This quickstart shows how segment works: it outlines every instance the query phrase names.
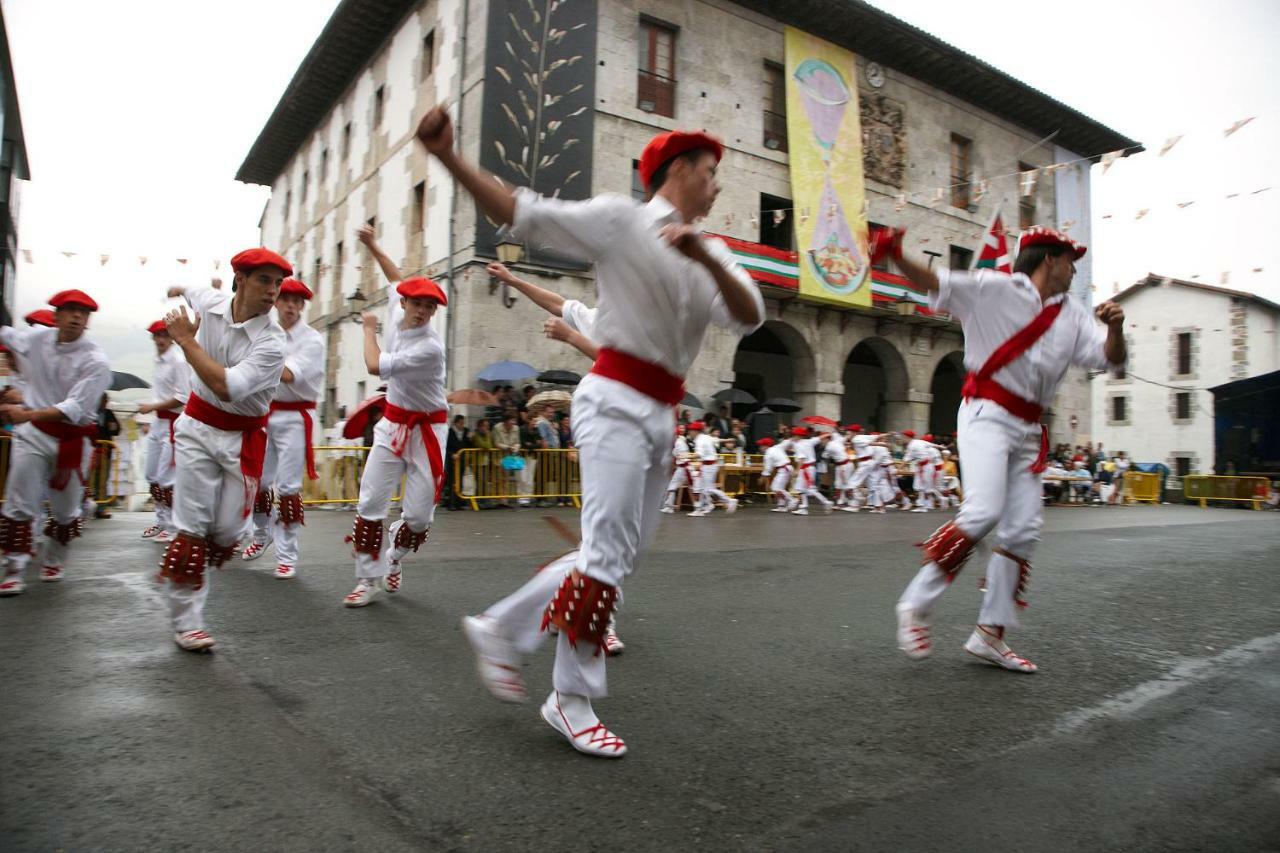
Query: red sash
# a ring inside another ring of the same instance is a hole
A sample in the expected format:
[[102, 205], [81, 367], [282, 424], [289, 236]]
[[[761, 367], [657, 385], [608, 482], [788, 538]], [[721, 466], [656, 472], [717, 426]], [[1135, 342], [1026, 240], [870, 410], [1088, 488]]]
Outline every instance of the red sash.
[[621, 351], [607, 348], [600, 348], [591, 372], [623, 383], [660, 402], [673, 406], [679, 405], [685, 396], [684, 380], [659, 365], [635, 357]]
[[999, 346], [977, 372], [967, 374], [962, 389], [962, 398], [967, 399], [986, 399], [996, 403], [1017, 417], [1031, 423], [1039, 423], [1041, 427], [1041, 448], [1037, 458], [1029, 470], [1034, 474], [1045, 471], [1048, 453], [1048, 437], [1047, 428], [1041, 421], [1043, 411], [1041, 405], [1018, 396], [992, 378], [995, 373], [1025, 353], [1038, 339], [1044, 335], [1062, 311], [1066, 299], [1044, 307], [1031, 323]]
[[435, 500], [438, 504], [442, 495], [444, 476], [444, 465], [442, 452], [431, 424], [447, 424], [448, 410], [425, 412], [403, 409], [392, 404], [388, 401], [382, 416], [387, 420], [400, 426], [392, 438], [391, 449], [397, 456], [401, 456], [413, 430], [420, 430], [430, 465], [435, 486]]
[[241, 517], [247, 518], [250, 514], [260, 483], [265, 457], [267, 441], [266, 427], [268, 419], [266, 415], [256, 417], [237, 415], [218, 408], [192, 393], [187, 401], [184, 414], [218, 430], [242, 433], [240, 460], [240, 467], [244, 480], [245, 500]]
[[96, 425], [80, 426], [58, 421], [31, 421], [32, 426], [44, 433], [58, 440], [58, 450], [55, 470], [49, 482], [50, 488], [60, 491], [66, 487], [73, 472], [80, 478], [82, 485], [85, 480], [81, 469], [85, 439], [93, 439], [98, 434]]
[[316, 408], [315, 401], [298, 401], [294, 402], [274, 401], [270, 404], [270, 412], [281, 411], [297, 411], [302, 414], [304, 425], [307, 475], [309, 479], [314, 480], [319, 479], [315, 465], [313, 442], [313, 418], [310, 411]]
[[[175, 427], [176, 422], [181, 413], [178, 409], [156, 409], [155, 413], [158, 419], [168, 420], [169, 424], [169, 440], [172, 446], [176, 446]], [[176, 467], [176, 454], [171, 453], [171, 460], [170, 467]]]

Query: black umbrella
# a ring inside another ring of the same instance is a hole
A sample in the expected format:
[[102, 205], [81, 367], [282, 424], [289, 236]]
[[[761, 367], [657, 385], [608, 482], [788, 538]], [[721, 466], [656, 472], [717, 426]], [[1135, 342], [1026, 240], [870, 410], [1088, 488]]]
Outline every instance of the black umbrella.
[[547, 370], [537, 375], [537, 381], [547, 384], [564, 385], [576, 385], [580, 383], [582, 378], [581, 375], [571, 371], [563, 370]]
[[791, 413], [800, 411], [803, 408], [801, 404], [792, 399], [786, 398], [772, 398], [765, 401], [764, 406], [776, 412], [784, 412]]
[[135, 375], [128, 373], [116, 371], [112, 371], [112, 382], [109, 388], [112, 391], [121, 391], [136, 388], [150, 388], [150, 384]]
[[687, 392], [680, 405], [697, 409], [703, 408], [703, 404], [696, 396], [691, 393]]
[[744, 390], [733, 388], [727, 388], [713, 394], [712, 398], [720, 402], [732, 404], [753, 404], [757, 403], [756, 398]]

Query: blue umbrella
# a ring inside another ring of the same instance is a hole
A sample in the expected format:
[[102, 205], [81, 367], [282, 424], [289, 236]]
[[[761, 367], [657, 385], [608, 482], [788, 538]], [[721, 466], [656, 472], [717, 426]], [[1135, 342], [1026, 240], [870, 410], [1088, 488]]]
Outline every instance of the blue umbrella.
[[536, 377], [539, 373], [538, 369], [526, 363], [514, 361], [500, 361], [489, 365], [476, 375], [479, 380], [489, 382], [512, 382], [524, 379]]

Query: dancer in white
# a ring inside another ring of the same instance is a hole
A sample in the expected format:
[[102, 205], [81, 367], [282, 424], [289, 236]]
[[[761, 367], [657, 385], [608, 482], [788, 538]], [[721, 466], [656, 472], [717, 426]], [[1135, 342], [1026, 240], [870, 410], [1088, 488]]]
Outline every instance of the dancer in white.
[[694, 482], [690, 470], [690, 464], [693, 457], [691, 446], [685, 434], [685, 425], [677, 425], [675, 439], [672, 453], [674, 468], [672, 476], [668, 484], [665, 501], [661, 511], [666, 514], [674, 514], [678, 509], [678, 502], [679, 489], [686, 488], [690, 490], [691, 495], [695, 493]]
[[775, 501], [775, 505], [771, 512], [785, 513], [798, 506], [798, 501], [789, 494], [788, 489], [793, 471], [790, 454], [793, 442], [789, 438], [775, 445], [773, 439], [766, 437], [757, 442], [758, 446], [766, 448], [763, 463], [762, 477]]
[[[357, 586], [343, 601], [348, 608], [368, 606], [380, 589], [392, 595], [400, 591], [403, 581], [402, 561], [427, 540], [443, 485], [448, 410], [445, 387], [445, 348], [443, 338], [429, 325], [438, 308], [448, 304], [443, 288], [430, 279], [415, 277], [398, 282], [387, 326], [385, 349], [377, 342], [378, 316], [371, 312], [364, 313], [364, 359], [369, 372], [388, 382], [383, 419], [376, 425], [374, 443], [362, 473], [357, 515], [351, 537]], [[384, 525], [393, 492], [404, 476], [405, 481], [401, 518], [389, 526], [390, 547], [384, 548]], [[361, 240], [374, 249], [372, 229], [361, 229]]]
[[157, 352], [152, 386], [154, 401], [139, 405], [139, 414], [155, 413], [155, 420], [146, 438], [146, 454], [144, 474], [150, 485], [150, 493], [154, 501], [156, 518], [155, 523], [142, 532], [142, 538], [167, 544], [177, 534], [173, 518], [173, 487], [176, 473], [175, 450], [175, 425], [191, 392], [191, 373], [180, 347], [173, 346], [173, 341], [163, 320], [157, 320], [147, 328]]
[[624, 196], [602, 196], [581, 203], [542, 198], [526, 189], [511, 190], [454, 152], [452, 124], [444, 110], [434, 109], [421, 122], [417, 135], [493, 220], [512, 226], [512, 237], [595, 263], [599, 298], [594, 338], [601, 351], [590, 373], [576, 389], [574, 401], [575, 438], [581, 458], [584, 500], [582, 549], [551, 563], [514, 594], [464, 623], [486, 687], [498, 698], [519, 702], [526, 696], [520, 672], [521, 655], [533, 651], [547, 626], [559, 628], [553, 690], [542, 707], [542, 717], [581, 752], [602, 757], [621, 757], [627, 745], [597, 719], [591, 700], [606, 695], [605, 657], [600, 654], [607, 618], [617, 601], [621, 582], [633, 571], [637, 555], [654, 530], [669, 477], [674, 408], [684, 398], [683, 377], [698, 351], [707, 326], [714, 321], [742, 335], [764, 322], [763, 297], [722, 242], [704, 237], [691, 222], [707, 215], [718, 191], [714, 174], [724, 146], [704, 133], [664, 132], [647, 145], [640, 162], [641, 179], [655, 197], [644, 205]]
[[927, 512], [932, 506], [931, 488], [932, 480], [932, 470], [926, 441], [917, 437], [914, 431], [906, 430], [901, 435], [908, 440], [904, 452], [903, 461], [911, 464], [913, 472], [912, 488], [915, 494], [915, 512]]
[[822, 455], [833, 467], [833, 488], [836, 499], [834, 508], [842, 510], [855, 511], [852, 493], [852, 483], [854, 468], [853, 461], [849, 454], [845, 437], [836, 431], [824, 436]]
[[868, 502], [872, 489], [870, 482], [874, 468], [873, 455], [870, 447], [872, 438], [864, 433], [860, 424], [850, 424], [848, 429], [851, 458], [855, 467], [854, 472], [849, 484], [849, 490], [853, 497], [850, 512], [858, 512], [863, 505]]
[[178, 647], [201, 652], [215, 646], [215, 639], [204, 629], [203, 609], [209, 590], [208, 566], [219, 567], [232, 556], [247, 528], [262, 469], [266, 449], [268, 410], [285, 361], [285, 334], [270, 314], [281, 284], [293, 272], [290, 264], [273, 251], [255, 247], [231, 258], [234, 279], [231, 294], [209, 286], [169, 289], [169, 297], [183, 297], [195, 313], [194, 322], [182, 307], [165, 316], [171, 338], [182, 350], [193, 373], [193, 390], [175, 427], [174, 521], [178, 532], [167, 547], [160, 569]]
[[963, 460], [965, 498], [955, 519], [942, 526], [924, 543], [925, 563], [898, 601], [898, 645], [910, 658], [923, 658], [932, 652], [928, 618], [939, 598], [961, 569], [976, 543], [994, 529], [997, 540], [986, 572], [984, 597], [976, 627], [963, 648], [986, 662], [1020, 673], [1035, 673], [1036, 665], [1011, 651], [1005, 641], [1006, 629], [1018, 626], [1018, 611], [1025, 606], [1030, 570], [1029, 558], [1042, 526], [1041, 477], [1048, 448], [1047, 430], [1039, 423], [1045, 406], [1050, 404], [1069, 364], [1100, 370], [1122, 364], [1126, 358], [1122, 308], [1111, 301], [1097, 306], [1092, 317], [1083, 304], [1069, 296], [1076, 261], [1087, 250], [1066, 236], [1046, 228], [1033, 228], [1024, 235], [1012, 275], [989, 270], [933, 272], [918, 262], [901, 258], [901, 232], [892, 234], [888, 243], [905, 275], [930, 294], [931, 308], [948, 312], [963, 325], [967, 371], [959, 414], [959, 444]]
[[694, 435], [694, 455], [699, 461], [698, 477], [699, 481], [699, 501], [694, 511], [687, 514], [691, 517], [705, 517], [715, 509], [715, 500], [719, 500], [727, 513], [732, 514], [737, 510], [739, 501], [719, 489], [719, 474], [721, 466], [719, 454], [719, 440], [709, 435], [706, 431], [704, 422], [694, 421], [688, 425], [688, 431]]
[[809, 498], [819, 501], [826, 512], [830, 513], [833, 507], [832, 502], [821, 493], [817, 486], [817, 474], [816, 469], [820, 437], [812, 436], [806, 427], [797, 427], [792, 430], [793, 450], [798, 468], [796, 488], [799, 499], [799, 507], [792, 510], [793, 515], [809, 515]]
[[55, 310], [55, 327], [0, 327], [0, 343], [18, 357], [23, 376], [22, 401], [0, 403], [0, 421], [14, 425], [3, 506], [0, 510], [0, 543], [6, 568], [0, 582], [0, 596], [15, 596], [25, 591], [25, 569], [33, 555], [33, 521], [43, 514], [46, 495], [51, 513], [46, 525], [40, 580], [47, 582], [61, 581], [71, 540], [81, 534], [83, 489], [91, 458], [99, 405], [111, 381], [110, 367], [102, 349], [85, 336], [91, 313], [98, 310], [98, 304], [82, 290], [61, 291], [48, 301]]
[[[306, 523], [301, 495], [304, 475], [313, 480], [318, 478], [314, 457], [314, 411], [322, 391], [325, 363], [325, 343], [322, 334], [301, 319], [307, 302], [312, 298], [312, 291], [300, 280], [289, 278], [283, 282], [275, 303], [277, 318], [286, 335], [286, 359], [280, 382], [270, 407], [267, 447], [261, 483], [254, 507], [254, 535], [242, 555], [244, 560], [257, 559], [273, 541], [276, 549], [277, 566], [273, 576], [279, 579], [292, 579], [297, 575], [299, 528]], [[277, 509], [272, 513], [274, 487]]]

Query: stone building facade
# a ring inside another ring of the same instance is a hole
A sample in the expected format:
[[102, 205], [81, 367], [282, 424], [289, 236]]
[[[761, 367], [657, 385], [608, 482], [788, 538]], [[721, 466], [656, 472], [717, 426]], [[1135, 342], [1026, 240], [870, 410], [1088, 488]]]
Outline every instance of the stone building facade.
[[1114, 297], [1126, 310], [1129, 357], [1126, 371], [1093, 380], [1094, 434], [1112, 454], [1123, 450], [1136, 462], [1165, 463], [1173, 474], [1213, 473], [1215, 454], [1214, 402], [1211, 387], [1280, 370], [1280, 306], [1250, 293], [1151, 274]]
[[[934, 252], [938, 264], [964, 264], [998, 204], [1011, 227], [1022, 222], [1064, 227], [1088, 243], [1090, 159], [1135, 143], [928, 35], [869, 7], [852, 3], [834, 26], [828, 3], [707, 0], [571, 0], [574, 13], [586, 16], [568, 37], [588, 40], [574, 56], [593, 63], [574, 96], [588, 93], [589, 185], [582, 194], [635, 192], [634, 162], [653, 133], [672, 128], [707, 127], [727, 142], [720, 174], [722, 193], [705, 228], [745, 247], [784, 240], [766, 210], [791, 206], [785, 135], [776, 95], [787, 24], [817, 34], [857, 54], [869, 221], [909, 227], [909, 250]], [[262, 242], [286, 253], [318, 295], [308, 319], [329, 337], [329, 377], [325, 419], [373, 389], [360, 358], [358, 327], [347, 320], [355, 290], [377, 306], [387, 290], [354, 236], [357, 226], [373, 220], [381, 243], [405, 270], [449, 280], [450, 308], [437, 316], [449, 344], [450, 388], [475, 386], [477, 373], [494, 361], [512, 359], [546, 369], [587, 370], [586, 359], [541, 336], [541, 311], [523, 300], [508, 303], [490, 281], [473, 205], [412, 141], [415, 120], [433, 103], [452, 106], [462, 150], [472, 160], [495, 156], [481, 129], [500, 96], [498, 56], [512, 48], [489, 29], [506, 26], [513, 10], [541, 9], [545, 33], [556, 39], [551, 0], [515, 4], [506, 0], [344, 0], [308, 56], [237, 176], [273, 188], [261, 222]], [[868, 309], [844, 309], [800, 299], [795, 289], [761, 277], [769, 314], [765, 328], [744, 341], [713, 329], [688, 378], [688, 389], [702, 399], [729, 386], [749, 387], [757, 397], [794, 397], [808, 412], [898, 429], [953, 429], [962, 371], [959, 327], [911, 307], [923, 300], [889, 269], [876, 273], [878, 301]], [[516, 272], [569, 297], [594, 302], [592, 270], [525, 261]], [[1074, 417], [1078, 439], [1089, 435], [1090, 401], [1086, 379], [1073, 371], [1052, 412], [1059, 436]], [[973, 183], [960, 207], [950, 192], [957, 140], [965, 145], [962, 169]], [[1067, 161], [1073, 165], [1041, 173], [1031, 195], [1022, 195], [1016, 173]], [[1089, 299], [1087, 267], [1079, 275], [1079, 298]], [[652, 70], [658, 38], [666, 78]]]

